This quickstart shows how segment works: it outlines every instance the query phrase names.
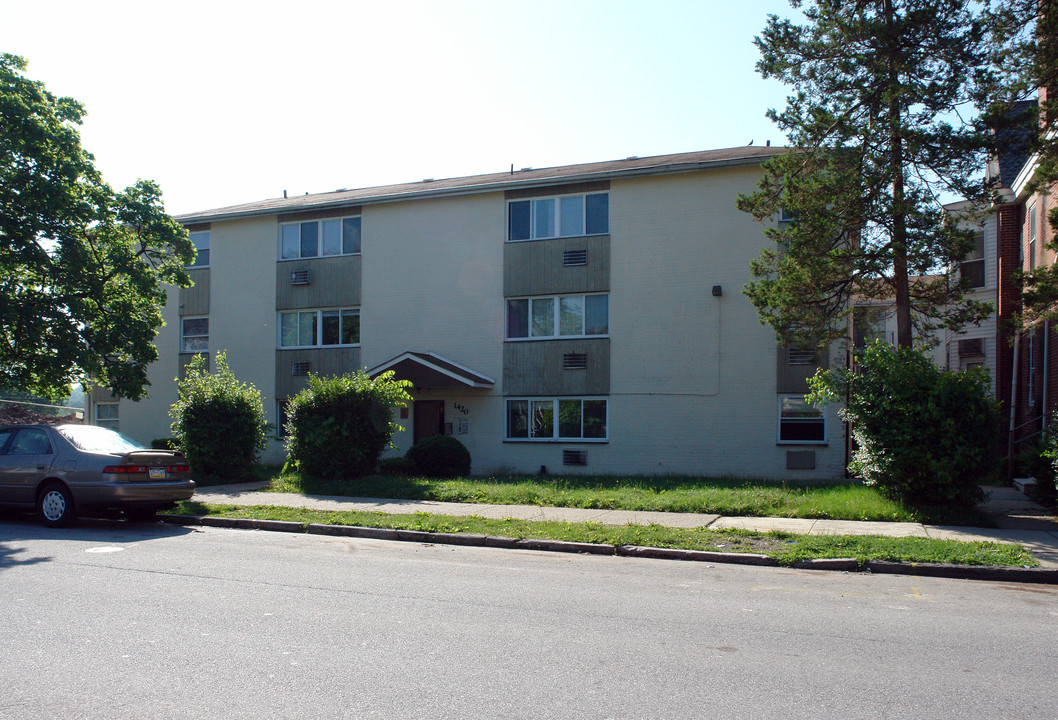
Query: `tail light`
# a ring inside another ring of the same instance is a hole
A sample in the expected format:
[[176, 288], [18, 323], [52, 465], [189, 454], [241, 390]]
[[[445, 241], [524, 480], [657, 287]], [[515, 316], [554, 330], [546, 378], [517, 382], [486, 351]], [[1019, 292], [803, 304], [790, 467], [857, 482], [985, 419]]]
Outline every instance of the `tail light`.
[[186, 473], [191, 471], [189, 465], [171, 465], [167, 467], [168, 471], [172, 473]]
[[147, 466], [127, 465], [112, 465], [104, 467], [102, 472], [105, 474], [143, 474], [148, 472]]

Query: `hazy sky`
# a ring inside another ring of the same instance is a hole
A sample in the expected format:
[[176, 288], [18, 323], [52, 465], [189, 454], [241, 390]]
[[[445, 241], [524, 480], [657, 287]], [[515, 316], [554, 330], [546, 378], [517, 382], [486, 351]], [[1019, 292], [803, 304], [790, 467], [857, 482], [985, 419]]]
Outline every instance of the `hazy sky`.
[[29, 60], [28, 77], [44, 81], [52, 93], [74, 97], [88, 108], [81, 138], [111, 185], [121, 189], [142, 176], [161, 184], [169, 213], [177, 214], [280, 196], [501, 171], [511, 167], [542, 167], [744, 145], [785, 142], [763, 113], [784, 103], [787, 88], [756, 75], [753, 37], [763, 29], [768, 12], [790, 17], [793, 12], [785, 0], [602, 0], [435, 0], [315, 2], [201, 2], [0, 0], [0, 50]]

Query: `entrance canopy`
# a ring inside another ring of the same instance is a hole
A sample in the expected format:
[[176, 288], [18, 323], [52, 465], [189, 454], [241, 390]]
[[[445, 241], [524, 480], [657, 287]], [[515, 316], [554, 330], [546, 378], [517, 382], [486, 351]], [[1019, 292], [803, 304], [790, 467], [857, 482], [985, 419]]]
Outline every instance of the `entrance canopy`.
[[395, 378], [410, 381], [416, 390], [483, 388], [492, 388], [496, 382], [488, 377], [431, 352], [422, 353], [408, 351], [367, 371], [368, 375], [373, 378], [389, 370], [395, 371]]

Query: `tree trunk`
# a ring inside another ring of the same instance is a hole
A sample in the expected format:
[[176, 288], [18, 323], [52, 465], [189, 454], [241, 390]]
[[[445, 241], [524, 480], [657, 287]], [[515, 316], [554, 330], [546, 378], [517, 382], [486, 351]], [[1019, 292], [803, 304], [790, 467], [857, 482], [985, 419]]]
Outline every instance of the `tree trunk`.
[[892, 0], [885, 0], [884, 5], [887, 20], [888, 82], [890, 171], [892, 175], [892, 224], [890, 241], [892, 249], [895, 296], [895, 310], [897, 326], [897, 347], [911, 348], [913, 340], [912, 335], [908, 267], [907, 269], [906, 221], [904, 203], [904, 188], [903, 147], [900, 125], [901, 105], [899, 91], [899, 69], [897, 65], [899, 49], [899, 43], [894, 26]]

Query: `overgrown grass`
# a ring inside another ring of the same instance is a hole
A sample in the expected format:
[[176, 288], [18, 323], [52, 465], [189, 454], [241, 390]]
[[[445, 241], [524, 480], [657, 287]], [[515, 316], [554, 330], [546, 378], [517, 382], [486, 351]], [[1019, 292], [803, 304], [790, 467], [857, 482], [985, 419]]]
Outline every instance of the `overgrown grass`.
[[915, 512], [885, 498], [876, 490], [858, 483], [833, 484], [774, 482], [733, 478], [614, 476], [502, 476], [475, 478], [438, 479], [421, 477], [376, 476], [345, 481], [321, 480], [280, 473], [273, 478], [268, 491], [306, 494], [425, 500], [472, 503], [536, 505], [541, 506], [721, 514], [727, 516], [748, 516], [880, 521], [920, 521], [968, 525], [988, 525], [988, 520], [979, 514], [954, 516], [941, 511]]
[[468, 533], [524, 539], [538, 539], [715, 551], [765, 554], [784, 565], [815, 558], [855, 558], [862, 564], [869, 560], [1001, 566], [1037, 566], [1038, 562], [1021, 547], [1011, 544], [870, 536], [811, 536], [776, 532], [768, 533], [731, 529], [720, 530], [671, 528], [655, 525], [610, 526], [592, 522], [572, 523], [483, 518], [478, 516], [460, 517], [419, 513], [406, 515], [356, 511], [334, 512], [284, 507], [213, 505], [187, 500], [171, 512], [178, 514], [291, 521], [307, 525], [313, 523], [454, 533]]

